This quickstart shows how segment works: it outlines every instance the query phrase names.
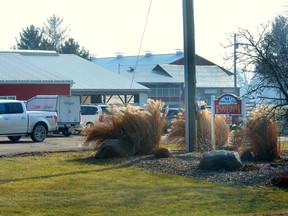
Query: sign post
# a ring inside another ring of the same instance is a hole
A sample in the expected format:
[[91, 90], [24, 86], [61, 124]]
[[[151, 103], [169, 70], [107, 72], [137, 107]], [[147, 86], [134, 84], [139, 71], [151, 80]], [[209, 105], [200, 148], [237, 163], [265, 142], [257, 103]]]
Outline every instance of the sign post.
[[214, 147], [215, 143], [215, 139], [214, 128], [214, 119], [215, 107], [214, 103], [215, 99], [215, 96], [211, 96], [211, 144], [213, 145], [210, 145]]

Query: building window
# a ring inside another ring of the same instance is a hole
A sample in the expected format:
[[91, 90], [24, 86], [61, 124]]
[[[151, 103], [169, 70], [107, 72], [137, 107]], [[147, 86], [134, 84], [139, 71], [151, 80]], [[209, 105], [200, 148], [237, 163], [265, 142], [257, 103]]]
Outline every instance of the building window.
[[150, 97], [156, 97], [157, 93], [156, 90], [157, 92], [157, 88], [150, 88], [150, 92], [149, 90], [148, 95]]
[[204, 92], [206, 94], [213, 94], [217, 95], [218, 92], [217, 89], [205, 89]]
[[0, 96], [0, 99], [3, 100], [16, 100], [16, 96]]
[[162, 92], [163, 89], [162, 88], [158, 88], [157, 91], [157, 97], [162, 97], [163, 95], [163, 90]]
[[170, 88], [169, 91], [170, 91], [170, 95], [168, 96], [173, 97], [179, 97], [180, 95], [180, 89], [178, 88]]
[[175, 88], [175, 89], [174, 93], [175, 92], [174, 96], [176, 97], [180, 97], [181, 96], [181, 92], [179, 88]]
[[235, 90], [231, 88], [227, 88], [226, 90], [224, 87], [223, 92], [224, 93], [233, 93], [234, 95]]
[[163, 88], [163, 92], [162, 92], [164, 97], [169, 97], [169, 88]]

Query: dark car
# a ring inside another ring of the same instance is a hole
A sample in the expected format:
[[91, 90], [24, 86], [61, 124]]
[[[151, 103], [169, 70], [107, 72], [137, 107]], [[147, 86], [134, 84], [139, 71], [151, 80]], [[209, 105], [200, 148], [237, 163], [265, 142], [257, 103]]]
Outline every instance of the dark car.
[[[180, 110], [179, 108], [169, 108], [168, 111], [166, 118], [166, 122], [165, 122], [163, 130], [164, 134], [168, 133], [168, 130], [171, 126], [172, 120], [176, 118]], [[163, 114], [165, 111], [164, 109]]]

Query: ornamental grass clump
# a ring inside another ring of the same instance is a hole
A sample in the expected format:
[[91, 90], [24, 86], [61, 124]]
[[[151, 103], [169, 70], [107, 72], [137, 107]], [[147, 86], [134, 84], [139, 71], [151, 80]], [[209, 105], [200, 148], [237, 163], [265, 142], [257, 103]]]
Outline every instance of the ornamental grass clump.
[[133, 150], [133, 155], [138, 154], [152, 154], [155, 150], [159, 148], [161, 136], [167, 112], [161, 113], [164, 104], [160, 101], [156, 101], [149, 99], [147, 104], [144, 109], [137, 106], [117, 107], [114, 106], [110, 111], [110, 113], [107, 117], [107, 123], [103, 124], [96, 124], [87, 130], [86, 134], [86, 138], [85, 145], [91, 145], [96, 147], [96, 149], [99, 149], [104, 141], [109, 140], [119, 140], [127, 146]]
[[208, 151], [214, 148], [211, 142], [211, 114], [209, 110], [208, 109], [204, 109], [197, 112], [196, 116], [197, 122], [197, 140], [198, 150], [202, 152], [207, 151]]
[[[216, 140], [214, 145], [211, 141], [211, 114], [208, 109], [204, 109], [197, 112], [196, 116], [197, 120], [197, 141], [198, 151], [203, 152], [215, 149], [215, 144], [217, 147], [221, 145], [222, 146], [228, 143], [229, 130], [229, 126], [225, 125], [224, 121], [224, 117], [219, 116], [215, 118], [215, 140]], [[181, 110], [178, 114], [175, 119], [173, 119], [171, 127], [168, 134], [167, 142], [179, 144], [182, 148], [185, 148], [185, 111]]]
[[[236, 127], [231, 131], [230, 144], [235, 151], [239, 152], [243, 152], [247, 149], [246, 144], [246, 131], [244, 127], [242, 128], [239, 127], [239, 128]], [[233, 129], [233, 126], [232, 127]]]
[[215, 132], [215, 147], [219, 149], [223, 148], [224, 146], [228, 144], [229, 140], [230, 127], [225, 123], [225, 119], [224, 116], [215, 116], [214, 122]]
[[280, 145], [278, 141], [278, 129], [277, 124], [274, 113], [268, 106], [264, 106], [259, 108], [252, 113], [252, 117], [247, 123], [246, 135], [249, 143], [250, 148], [253, 153], [256, 160], [271, 161], [275, 160], [280, 158]]
[[172, 128], [168, 129], [167, 141], [166, 142], [177, 144], [181, 146], [183, 148], [185, 148], [185, 113], [184, 109], [181, 109], [176, 116], [171, 122], [171, 127]]

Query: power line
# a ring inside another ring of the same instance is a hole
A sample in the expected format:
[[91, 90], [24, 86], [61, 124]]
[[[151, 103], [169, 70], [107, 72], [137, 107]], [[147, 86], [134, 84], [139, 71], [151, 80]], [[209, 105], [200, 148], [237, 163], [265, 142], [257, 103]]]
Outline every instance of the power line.
[[136, 61], [133, 74], [131, 82], [130, 89], [131, 90], [133, 82], [134, 82], [135, 74], [139, 58], [140, 52], [142, 48], [142, 44], [144, 39], [144, 36], [146, 31], [146, 27], [148, 22], [148, 18], [149, 16], [152, 3], [152, 0], [150, 0], [149, 6], [145, 22], [144, 29], [143, 31], [141, 40], [138, 52]]

